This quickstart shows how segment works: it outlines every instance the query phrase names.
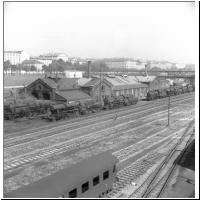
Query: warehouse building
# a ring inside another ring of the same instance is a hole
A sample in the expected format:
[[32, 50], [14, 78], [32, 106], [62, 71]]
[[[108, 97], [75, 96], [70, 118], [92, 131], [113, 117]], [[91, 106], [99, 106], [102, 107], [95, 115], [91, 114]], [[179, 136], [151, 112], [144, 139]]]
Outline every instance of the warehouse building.
[[135, 76], [135, 77], [138, 82], [138, 83], [147, 84], [149, 89], [149, 90], [153, 90], [166, 89], [170, 87], [171, 82], [168, 80], [164, 78], [162, 78], [155, 76]]
[[44, 78], [40, 78], [36, 80], [31, 83], [26, 87], [26, 91], [28, 94], [33, 96], [39, 99], [49, 100], [63, 102], [69, 102], [79, 100], [91, 99], [91, 97], [87, 94], [82, 91], [78, 85], [78, 79], [76, 78], [65, 78], [51, 77], [48, 77]]
[[135, 78], [136, 77], [126, 76], [106, 76], [101, 80], [98, 78], [92, 78], [88, 80], [85, 84], [81, 86], [82, 90], [92, 97], [97, 101], [101, 101], [100, 100], [101, 97], [102, 99], [106, 96], [117, 96], [121, 95], [132, 94], [140, 99], [144, 99], [146, 95], [148, 90], [148, 85], [139, 83], [138, 82]]

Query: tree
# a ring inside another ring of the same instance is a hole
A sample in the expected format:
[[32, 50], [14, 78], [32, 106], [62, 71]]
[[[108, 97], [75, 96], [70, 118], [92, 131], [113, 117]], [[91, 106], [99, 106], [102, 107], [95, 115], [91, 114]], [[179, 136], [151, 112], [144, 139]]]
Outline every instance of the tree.
[[8, 61], [4, 61], [3, 66], [4, 70], [6, 71], [11, 68], [12, 65], [11, 64], [10, 60], [6, 60]]
[[42, 69], [44, 72], [50, 72], [49, 67], [50, 66], [44, 65], [43, 64]]
[[30, 68], [30, 71], [37, 71], [37, 69], [33, 64]]
[[11, 71], [16, 71], [18, 69], [17, 65], [11, 65]]

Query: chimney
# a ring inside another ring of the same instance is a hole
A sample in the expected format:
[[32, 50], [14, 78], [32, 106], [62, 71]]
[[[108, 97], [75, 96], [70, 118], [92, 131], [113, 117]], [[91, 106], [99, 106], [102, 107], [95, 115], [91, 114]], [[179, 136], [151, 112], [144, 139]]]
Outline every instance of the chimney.
[[146, 63], [145, 65], [145, 75], [148, 76], [147, 69], [148, 65]]
[[88, 61], [88, 78], [91, 78], [91, 61]]

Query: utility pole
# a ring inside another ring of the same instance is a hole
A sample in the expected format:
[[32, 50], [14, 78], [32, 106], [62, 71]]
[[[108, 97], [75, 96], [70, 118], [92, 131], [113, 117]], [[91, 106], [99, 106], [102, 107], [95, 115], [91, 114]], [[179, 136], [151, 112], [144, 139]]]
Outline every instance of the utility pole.
[[100, 103], [102, 106], [102, 66], [100, 62], [100, 82], [99, 93], [99, 97]]
[[170, 92], [169, 92], [168, 105], [168, 125], [166, 126], [170, 126]]

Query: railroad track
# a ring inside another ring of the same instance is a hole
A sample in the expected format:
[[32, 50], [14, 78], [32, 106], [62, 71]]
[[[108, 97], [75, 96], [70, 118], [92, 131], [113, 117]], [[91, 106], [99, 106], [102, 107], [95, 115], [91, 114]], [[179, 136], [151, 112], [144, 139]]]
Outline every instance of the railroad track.
[[[185, 138], [187, 134], [187, 133], [191, 131], [194, 121], [191, 121], [189, 125], [178, 141], [178, 142], [173, 145], [172, 146], [169, 151], [169, 152], [166, 156], [166, 157], [156, 169], [153, 174], [152, 172], [145, 180], [129, 197], [130, 198], [136, 198], [140, 197], [145, 198], [154, 198], [159, 197], [159, 193], [160, 194], [162, 189], [159, 188], [164, 188], [164, 184], [165, 184], [167, 179], [169, 179], [169, 173], [170, 175], [175, 167], [174, 162], [177, 158], [181, 151], [184, 149], [185, 145], [180, 146], [181, 142], [185, 139], [187, 140], [187, 138]], [[179, 145], [180, 147], [179, 148], [178, 150], [177, 148]]]
[[[45, 138], [49, 136], [57, 135], [65, 131], [69, 131], [75, 129], [80, 129], [87, 128], [91, 126], [92, 123], [93, 127], [95, 125], [101, 125], [105, 123], [111, 123], [109, 122], [113, 121], [113, 115], [111, 116], [104, 116], [104, 119], [101, 118], [95, 121], [91, 119], [91, 120], [77, 124], [77, 123], [74, 125], [66, 125], [61, 127], [57, 127], [49, 130], [49, 129], [47, 130], [34, 133], [23, 136], [7, 139], [5, 139], [4, 144], [4, 148], [8, 147], [9, 146], [13, 146], [19, 143], [31, 141], [39, 139], [44, 137]], [[127, 111], [123, 111], [118, 118], [118, 119], [122, 119], [125, 117], [132, 116], [133, 114], [133, 110], [129, 110]], [[146, 109], [150, 109], [151, 111], [156, 108], [152, 106], [149, 108], [149, 104], [148, 107], [146, 105], [145, 110], [145, 111], [141, 111], [141, 109], [140, 107], [138, 112], [138, 109], [134, 109], [134, 115], [141, 113], [145, 113]], [[56, 130], [56, 134], [55, 132]]]
[[[142, 161], [140, 162], [137, 161], [130, 166], [129, 166], [124, 169], [124, 168], [118, 172], [118, 174], [120, 178], [121, 184], [119, 185], [115, 185], [114, 188], [118, 191], [115, 193], [109, 193], [107, 197], [112, 197], [116, 194], [128, 184], [130, 184], [132, 181], [133, 180], [139, 176], [145, 173], [148, 168], [154, 165], [156, 161], [162, 159], [165, 155], [162, 153], [155, 152], [151, 152], [151, 153], [144, 157], [142, 157]], [[124, 150], [120, 151], [118, 151], [114, 153], [118, 153], [118, 158], [120, 159], [120, 163], [123, 163], [124, 161]], [[131, 158], [127, 155], [132, 154], [132, 156], [135, 156], [135, 152], [130, 152], [131, 149], [126, 147], [125, 150], [126, 148], [129, 152], [128, 151], [126, 155], [127, 159]], [[163, 144], [165, 145], [169, 143], [170, 144], [168, 140]], [[149, 145], [146, 149], [150, 148], [153, 145]], [[166, 133], [163, 132], [163, 136], [166, 136]], [[163, 143], [162, 143], [158, 145], [162, 146], [161, 147], [162, 149]], [[132, 145], [129, 146], [133, 149], [134, 149]], [[161, 136], [160, 134], [160, 138], [164, 138]], [[169, 145], [167, 145], [167, 148], [169, 148]], [[154, 150], [156, 151], [157, 149], [155, 148]], [[153, 142], [155, 142], [154, 144], [157, 142], [155, 141]], [[139, 149], [139, 144], [138, 147]], [[139, 151], [138, 154], [140, 153]], [[144, 160], [145, 157], [145, 162]]]
[[[31, 148], [31, 144], [36, 144], [37, 146], [32, 147], [35, 148], [44, 148], [46, 143], [46, 146], [49, 146], [50, 144], [55, 145], [53, 144], [69, 140], [76, 138], [83, 137], [96, 132], [96, 131], [100, 131], [108, 128], [117, 127], [122, 124], [126, 125], [134, 120], [145, 120], [146, 117], [156, 117], [158, 113], [159, 114], [166, 113], [166, 111], [162, 111], [152, 114], [152, 110], [153, 109], [149, 110], [146, 110], [138, 113], [140, 113], [141, 114], [135, 113], [133, 114], [128, 116], [122, 117], [125, 119], [118, 121], [120, 120], [115, 121], [112, 124], [108, 123], [108, 125], [102, 129], [98, 130], [98, 128], [94, 127], [93, 128], [93, 124], [90, 126], [91, 130], [86, 127], [86, 128], [79, 129], [75, 129], [72, 131], [66, 131], [63, 133], [57, 134], [55, 139], [55, 135], [51, 135], [44, 138], [38, 138], [37, 140], [33, 140], [25, 142], [19, 143], [18, 142], [10, 146], [10, 143], [7, 147], [5, 144], [4, 149], [5, 153], [8, 151], [13, 150], [11, 149], [16, 150], [24, 145], [27, 146], [27, 144], [30, 152]], [[42, 146], [37, 141], [44, 142]], [[154, 109], [153, 111], [160, 111]], [[145, 123], [145, 121], [141, 121], [144, 123]], [[81, 129], [81, 133], [80, 131]]]
[[[31, 155], [29, 154], [22, 157], [24, 158], [19, 158], [22, 156], [17, 157], [13, 162], [13, 159], [10, 163], [10, 160], [6, 162], [4, 159], [4, 163], [5, 161], [4, 169], [6, 170], [14, 168], [23, 164], [26, 164], [32, 161], [46, 157], [56, 153], [61, 153], [69, 150], [76, 149], [81, 147], [81, 145], [88, 144], [88, 145], [98, 141], [106, 138], [110, 135], [111, 136], [116, 136], [116, 133], [111, 131], [112, 132], [108, 132], [105, 129], [103, 135], [99, 134], [99, 132], [96, 133], [98, 133], [95, 138], [93, 132], [90, 136], [92, 137], [85, 138], [85, 136], [83, 136], [77, 141], [76, 139], [73, 144], [72, 141], [69, 141], [69, 143], [62, 144], [58, 146], [51, 147], [50, 149], [46, 149], [43, 151], [39, 150], [36, 155]], [[120, 131], [119, 134], [122, 134]], [[9, 162], [9, 164], [6, 163]], [[125, 131], [127, 128], [126, 126], [126, 128]], [[111, 129], [112, 131], [112, 128]]]
[[[87, 137], [83, 136], [66, 142], [62, 142], [62, 143], [43, 150], [38, 150], [34, 152], [28, 153], [27, 154], [22, 156], [20, 155], [10, 159], [4, 160], [4, 170], [13, 169], [11, 168], [17, 167], [23, 164], [26, 164], [30, 162], [50, 156], [53, 154], [60, 154], [64, 152], [70, 151], [84, 147], [91, 145], [102, 140], [108, 139], [112, 137], [117, 137], [115, 136], [135, 131], [139, 128], [147, 126], [147, 125], [157, 121], [157, 118], [163, 116], [163, 115], [164, 114], [160, 115], [156, 114], [159, 115], [155, 118], [152, 118], [145, 121], [146, 123], [141, 125], [133, 124], [131, 124], [131, 127], [126, 126], [129, 125], [126, 123], [118, 125], [117, 131], [116, 132], [116, 127], [114, 128], [109, 128], [103, 131], [97, 131], [94, 135], [94, 133], [87, 135]], [[155, 131], [155, 130], [154, 126], [150, 131]], [[130, 154], [130, 150], [129, 148], [129, 152]]]
[[[162, 160], [166, 155], [157, 151], [158, 152], [153, 151], [151, 153], [128, 166], [118, 172], [117, 175], [119, 179], [119, 181], [118, 182], [114, 184], [112, 191], [105, 196], [105, 197], [110, 198], [116, 198], [125, 187], [131, 185], [137, 178], [146, 173], [146, 171], [154, 165], [155, 165], [155, 161]], [[133, 198], [144, 197], [148, 198], [147, 196], [141, 195], [143, 192], [145, 186], [144, 185], [149, 185], [152, 183], [149, 177], [153, 177], [151, 173], [150, 175], [144, 182], [144, 184], [138, 188], [137, 189], [134, 193], [128, 196], [125, 197], [128, 198]], [[164, 143], [168, 145], [167, 148], [168, 149], [174, 149], [174, 145], [172, 141], [170, 145], [170, 143]], [[162, 162], [162, 163], [166, 162], [166, 160], [165, 158]], [[151, 198], [155, 198], [155, 196], [151, 196]], [[184, 136], [184, 132], [182, 136], [183, 138]], [[158, 149], [163, 147], [162, 146], [158, 148]], [[176, 143], [175, 146], [177, 145]], [[176, 156], [175, 159], [177, 158]], [[159, 182], [158, 185], [160, 184]]]
[[[49, 147], [52, 143], [53, 146], [56, 142], [62, 142], [67, 140], [70, 138], [66, 138], [66, 132], [62, 134], [65, 136], [57, 138], [51, 137], [52, 141], [47, 141], [47, 138], [45, 138], [45, 142], [41, 143], [43, 144], [30, 142], [25, 144], [24, 145], [24, 150], [21, 145], [20, 148], [19, 146], [19, 145], [12, 147], [8, 149], [9, 148], [4, 148], [4, 157], [5, 159], [7, 155], [10, 151], [14, 153], [9, 155], [11, 155], [11, 157], [16, 156], [16, 155], [20, 150], [20, 153], [25, 153], [29, 151], [31, 151], [37, 149], [45, 148], [45, 146]], [[146, 112], [145, 117], [141, 117], [144, 115], [138, 116], [137, 114], [137, 120], [141, 118], [139, 117], [146, 118], [147, 113]], [[93, 131], [91, 134], [87, 134], [88, 135], [81, 136], [81, 138], [86, 137], [89, 135], [91, 135], [92, 137]], [[154, 114], [149, 116], [149, 117], [156, 116], [160, 113], [156, 113]], [[31, 147], [30, 143], [34, 143], [33, 144]], [[19, 147], [20, 149], [18, 151], [17, 147]], [[124, 121], [126, 121], [125, 126], [127, 122], [127, 119]], [[74, 140], [69, 140], [69, 142], [73, 141]], [[142, 121], [142, 123], [145, 123], [145, 121]], [[88, 132], [88, 130], [86, 130], [86, 134]], [[162, 112], [164, 113], [167, 111]], [[80, 138], [78, 137], [79, 138], [74, 138], [76, 139]], [[120, 125], [119, 123], [118, 125]], [[98, 131], [97, 133], [99, 133]], [[83, 134], [82, 132], [81, 134]], [[46, 142], [46, 146], [45, 144]], [[20, 144], [22, 145], [24, 144]], [[74, 134], [74, 131], [73, 132]]]
[[[155, 160], [160, 159], [166, 154], [156, 152], [156, 148], [152, 148], [154, 149], [150, 154], [145, 157], [142, 158], [137, 161], [119, 171], [117, 175], [120, 181], [115, 184], [114, 185], [113, 190], [105, 197], [116, 197], [116, 195], [120, 193], [122, 189], [129, 185], [138, 177], [142, 175], [151, 167], [155, 164]], [[141, 150], [137, 151], [138, 152], [134, 154], [140, 154], [144, 151], [149, 149], [153, 149], [150, 147], [155, 147], [157, 143], [161, 145], [157, 145], [157, 149], [162, 148], [163, 145], [169, 144], [169, 141], [172, 141], [172, 135], [180, 134], [183, 132], [184, 128], [183, 128], [181, 129], [175, 133], [172, 132], [166, 136], [166, 132], [164, 132], [157, 137], [152, 137], [152, 139], [151, 140], [147, 140], [141, 144]], [[120, 159], [119, 164], [124, 161], [123, 157], [117, 156]], [[139, 142], [138, 145], [138, 150], [140, 147]], [[127, 159], [131, 156], [127, 156], [126, 159]], [[169, 146], [166, 147], [169, 148]], [[139, 160], [143, 159], [142, 160], [142, 161]], [[129, 153], [128, 151], [127, 154]]]
[[[56, 135], [63, 134], [63, 131], [69, 131], [75, 129], [83, 130], [85, 128], [91, 127], [91, 123], [93, 126], [95, 125], [101, 128], [102, 128], [102, 125], [110, 125], [109, 123], [113, 121], [113, 115], [111, 119], [110, 120], [110, 116], [106, 116], [105, 118], [104, 116], [104, 120], [100, 118], [98, 121], [95, 121], [83, 122], [81, 124], [71, 125], [72, 126], [67, 125], [57, 128], [53, 128], [53, 130], [50, 129], [50, 130], [41, 131], [33, 134], [33, 133], [27, 135], [27, 134], [24, 136], [7, 139], [4, 138], [4, 149], [11, 146], [17, 145], [23, 143], [33, 142], [34, 140], [38, 140], [44, 138], [50, 137]], [[151, 112], [155, 112], [154, 108], [155, 109], [161, 109], [165, 110], [165, 108], [163, 108], [163, 104], [161, 105], [157, 105], [157, 107], [155, 107], [155, 105], [149, 107], [149, 105], [142, 108], [146, 110], [144, 111], [140, 111], [141, 107], [139, 108], [134, 109], [134, 113], [133, 115], [133, 110], [129, 111], [123, 111], [118, 118], [119, 119], [127, 118], [129, 116], [131, 117], [136, 115], [137, 114], [144, 113], [149, 110], [151, 110]], [[189, 97], [189, 98], [181, 100], [175, 100], [171, 102], [173, 103], [177, 101], [182, 101], [186, 102], [186, 101], [191, 99], [191, 97]]]
[[[179, 160], [176, 160], [175, 159], [175, 163], [171, 166], [167, 172], [161, 179], [157, 184], [152, 190], [150, 194], [148, 194], [147, 198], [151, 197], [162, 198], [163, 194], [164, 194], [165, 190], [168, 186], [168, 184], [173, 177], [175, 171], [177, 167], [176, 163], [178, 162], [176, 161], [180, 160], [183, 156], [185, 152], [185, 149], [181, 154], [181, 155], [178, 159]], [[192, 135], [191, 135], [186, 143], [186, 145], [184, 146], [186, 146], [190, 143], [193, 138], [194, 140], [194, 136]]]
[[[94, 120], [98, 117], [97, 122], [101, 120], [106, 120], [113, 116], [116, 112], [120, 115], [124, 113], [126, 114], [127, 111], [138, 109], [143, 108], [145, 109], [145, 106], [153, 106], [152, 103], [153, 102], [154, 104], [163, 102], [167, 100], [167, 98], [162, 98], [164, 99], [158, 99], [153, 101], [145, 102], [145, 104], [138, 104], [126, 107], [124, 107], [120, 109], [116, 109], [112, 110], [104, 111], [101, 112], [96, 114], [92, 114], [91, 116], [84, 116], [79, 118], [81, 119], [74, 119], [62, 122], [57, 122], [52, 125], [51, 126], [50, 122], [48, 126], [43, 126], [39, 128], [35, 128], [27, 131], [27, 130], [14, 133], [11, 134], [11, 133], [4, 135], [4, 139], [10, 139], [21, 136], [33, 134], [37, 134], [37, 133], [41, 135], [43, 132], [48, 131], [55, 131], [61, 130], [66, 128], [75, 127], [79, 125], [83, 126], [85, 122], [86, 124], [88, 119], [88, 123], [95, 122]], [[176, 100], [183, 99], [189, 97], [191, 97], [191, 93], [189, 94], [184, 94], [176, 96], [173, 96], [172, 95], [171, 100]]]

